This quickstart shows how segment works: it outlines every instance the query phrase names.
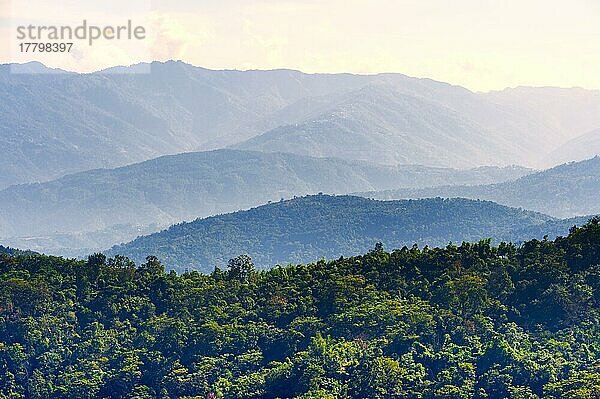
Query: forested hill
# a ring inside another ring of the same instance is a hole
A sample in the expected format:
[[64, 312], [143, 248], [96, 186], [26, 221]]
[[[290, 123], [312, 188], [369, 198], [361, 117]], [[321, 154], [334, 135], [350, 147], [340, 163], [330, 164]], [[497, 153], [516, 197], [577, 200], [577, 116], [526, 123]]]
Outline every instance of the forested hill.
[[388, 253], [379, 246], [362, 256], [256, 272], [247, 257], [232, 259], [227, 270], [216, 270], [212, 275], [164, 273], [164, 267], [153, 257], [138, 268], [124, 258], [107, 259], [101, 255], [93, 255], [86, 262], [39, 256], [13, 256], [0, 254], [0, 397], [17, 399], [182, 398], [459, 399], [519, 398], [538, 399], [596, 399], [600, 390], [600, 225], [596, 219], [563, 238], [492, 247], [488, 241], [436, 249], [404, 249]]
[[[225, 264], [228, 259], [241, 254], [250, 254], [257, 266], [262, 267], [298, 262], [306, 262], [324, 257], [330, 259], [366, 252], [377, 242], [382, 242], [386, 248], [400, 248], [405, 245], [441, 245], [490, 237], [496, 240], [518, 241], [545, 235], [556, 236], [567, 232], [573, 221], [559, 221], [546, 215], [506, 207], [490, 202], [460, 199], [444, 200], [440, 198], [408, 201], [376, 201], [358, 197], [317, 195], [268, 204], [251, 210], [226, 214], [176, 225], [164, 231], [139, 238], [130, 243], [112, 248], [108, 253], [125, 255], [139, 262], [149, 255], [154, 255], [176, 270], [198, 270], [209, 273], [217, 266]], [[543, 223], [550, 223], [546, 230]]]
[[528, 175], [512, 181], [488, 185], [448, 186], [435, 187], [420, 189], [402, 189], [377, 192], [361, 193], [364, 197], [380, 199], [425, 198], [438, 196], [443, 197], [459, 197], [494, 201], [504, 205], [524, 208], [545, 213], [557, 217], [568, 217], [600, 213], [600, 155], [587, 160], [560, 165], [550, 169]]
[[36, 253], [32, 251], [24, 251], [17, 249], [0, 245], [0, 254], [13, 255], [36, 255]]

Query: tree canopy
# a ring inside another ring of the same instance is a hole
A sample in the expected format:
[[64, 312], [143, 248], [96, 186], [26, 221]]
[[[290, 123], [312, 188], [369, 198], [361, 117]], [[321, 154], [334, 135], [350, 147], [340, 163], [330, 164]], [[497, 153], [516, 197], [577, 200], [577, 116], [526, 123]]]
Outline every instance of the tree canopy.
[[153, 256], [137, 267], [130, 259], [93, 254], [85, 262], [27, 253], [0, 253], [0, 398], [306, 398], [474, 398], [511, 398], [590, 399], [600, 397], [600, 222], [596, 219], [556, 240], [530, 240], [519, 246], [503, 243], [493, 246], [489, 240], [437, 248], [406, 247], [388, 252], [380, 245], [361, 256], [278, 267], [265, 271], [254, 270], [251, 260], [242, 255], [210, 274], [165, 272], [164, 266]]

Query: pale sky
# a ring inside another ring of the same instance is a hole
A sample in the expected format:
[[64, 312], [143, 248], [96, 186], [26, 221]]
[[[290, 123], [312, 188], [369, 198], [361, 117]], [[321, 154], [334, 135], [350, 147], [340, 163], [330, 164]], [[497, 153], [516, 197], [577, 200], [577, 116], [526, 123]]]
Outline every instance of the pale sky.
[[[522, 85], [600, 88], [600, 0], [320, 0], [204, 0], [105, 1], [89, 2], [82, 6], [80, 1], [0, 0], [0, 33], [6, 40], [0, 44], [0, 63], [38, 59], [51, 66], [78, 71], [92, 71], [115, 65], [126, 65], [143, 61], [179, 59], [194, 65], [215, 69], [265, 69], [288, 68], [311, 72], [341, 72], [362, 73], [397, 72], [418, 77], [426, 77], [464, 86], [473, 90], [484, 91]], [[148, 37], [142, 44], [105, 41], [91, 47], [81, 46], [72, 54], [58, 54], [50, 58], [20, 53], [15, 49], [16, 25], [37, 22], [49, 25], [81, 22], [83, 18], [98, 24], [119, 24], [130, 19], [147, 27]]]

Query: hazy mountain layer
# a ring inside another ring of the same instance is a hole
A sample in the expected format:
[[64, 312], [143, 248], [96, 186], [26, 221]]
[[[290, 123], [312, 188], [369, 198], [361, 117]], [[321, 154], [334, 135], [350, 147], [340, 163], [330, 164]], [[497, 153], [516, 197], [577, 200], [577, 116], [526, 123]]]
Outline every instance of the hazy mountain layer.
[[417, 166], [395, 167], [333, 159], [319, 159], [287, 154], [272, 154], [234, 150], [217, 150], [207, 152], [189, 153], [164, 157], [120, 168], [94, 170], [67, 176], [50, 182], [10, 187], [0, 192], [0, 237], [4, 237], [4, 243], [23, 248], [62, 253], [68, 255], [107, 247], [116, 243], [128, 241], [141, 234], [182, 221], [251, 207], [284, 198], [320, 192], [335, 193], [388, 189], [394, 187], [421, 187], [452, 182], [459, 184], [472, 184], [504, 181], [527, 174], [529, 170], [517, 167], [502, 168], [484, 167], [465, 171]]
[[594, 157], [595, 156], [600, 155], [600, 129], [597, 129], [590, 132], [570, 140], [554, 151], [547, 157], [549, 164], [557, 164], [572, 161], [578, 161]]
[[[402, 163], [419, 163], [444, 166], [467, 166], [477, 164], [495, 164], [518, 163], [533, 165], [545, 165], [549, 163], [545, 156], [570, 139], [578, 135], [588, 126], [600, 123], [600, 92], [579, 89], [523, 88], [485, 94], [473, 93], [459, 87], [439, 84], [427, 80], [395, 82], [392, 75], [380, 75], [380, 81], [338, 97], [299, 104], [296, 108], [309, 110], [301, 121], [281, 126], [238, 144], [234, 148], [268, 151], [282, 151], [315, 156], [333, 156], [351, 159], [359, 159], [391, 164]], [[563, 112], [558, 111], [562, 100]]]
[[372, 86], [351, 93], [333, 108], [319, 115], [309, 117], [305, 122], [280, 127], [235, 146], [237, 148], [271, 152], [286, 152], [325, 157], [337, 157], [345, 159], [373, 160], [385, 164], [418, 164], [466, 167], [479, 164], [500, 164], [509, 160], [526, 161], [520, 152], [524, 150], [514, 143], [467, 118], [452, 109], [442, 106], [431, 100], [403, 94], [391, 86]]
[[[286, 151], [314, 156], [342, 156], [348, 159], [363, 159], [379, 163], [412, 163], [458, 167], [488, 164], [510, 164], [539, 165], [549, 153], [571, 138], [600, 126], [598, 92], [577, 89], [552, 92], [555, 104], [563, 101], [570, 114], [557, 122], [556, 107], [538, 107], [533, 113], [530, 101], [515, 100], [512, 91], [485, 95], [443, 83], [396, 74], [366, 76], [345, 74], [308, 74], [287, 70], [259, 71], [213, 71], [177, 62], [155, 63], [149, 66], [150, 73], [114, 73], [139, 71], [140, 66], [122, 67], [91, 74], [62, 73], [12, 74], [10, 65], [0, 66], [0, 145], [2, 149], [0, 188], [13, 184], [54, 179], [69, 173], [101, 167], [115, 167], [168, 154], [232, 145], [267, 132], [253, 147], [272, 152], [271, 143]], [[46, 70], [41, 64], [32, 64], [27, 67], [37, 73]], [[579, 118], [572, 116], [576, 108]], [[273, 142], [273, 135], [282, 136]]]
[[[529, 114], [532, 119], [543, 120], [549, 130], [555, 132], [562, 132], [563, 137], [568, 137], [572, 139], [598, 128], [600, 124], [600, 90], [588, 90], [580, 88], [566, 88], [544, 87], [537, 88], [527, 87], [519, 87], [481, 94], [485, 98], [504, 107], [520, 110]], [[570, 159], [562, 159], [559, 163], [590, 158], [577, 156]], [[546, 166], [553, 166], [557, 163], [551, 163]]]
[[[4, 173], [0, 178], [0, 187], [12, 184], [54, 178], [70, 172], [100, 167], [113, 167], [162, 155], [230, 144], [259, 133], [264, 126], [270, 127], [267, 116], [302, 98], [347, 90], [364, 85], [367, 78], [348, 75], [308, 75], [293, 71], [213, 71], [177, 62], [155, 63], [149, 67], [150, 73], [135, 73], [115, 74], [113, 70], [90, 74], [10, 74], [10, 65], [0, 66], [0, 94], [3, 100], [0, 104], [0, 144], [5, 151], [0, 164]], [[42, 65], [37, 64], [36, 70], [44, 69]], [[122, 68], [127, 72], [136, 67]]]
[[366, 197], [380, 199], [422, 198], [437, 197], [458, 197], [489, 200], [510, 206], [520, 207], [545, 213], [558, 217], [567, 217], [600, 213], [600, 156], [588, 160], [561, 165], [547, 170], [522, 177], [514, 181], [488, 185], [466, 186], [447, 186], [418, 189], [403, 189], [361, 194]]

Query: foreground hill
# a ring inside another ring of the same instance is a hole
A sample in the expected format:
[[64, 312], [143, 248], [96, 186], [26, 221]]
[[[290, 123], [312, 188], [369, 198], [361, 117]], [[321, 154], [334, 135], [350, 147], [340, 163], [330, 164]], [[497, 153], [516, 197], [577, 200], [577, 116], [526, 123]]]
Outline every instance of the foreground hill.
[[[375, 201], [358, 197], [317, 195], [279, 202], [244, 211], [207, 218], [177, 225], [161, 232], [138, 238], [130, 243], [112, 248], [108, 253], [125, 255], [140, 262], [148, 255], [154, 255], [177, 270], [198, 270], [209, 273], [215, 266], [224, 265], [228, 259], [241, 254], [249, 254], [259, 267], [307, 261], [322, 258], [331, 259], [363, 252], [373, 247], [375, 243], [381, 242], [388, 248], [398, 248], [415, 244], [431, 246], [493, 237], [496, 241], [505, 240], [516, 241], [548, 234], [554, 236], [566, 233], [572, 225], [572, 219], [561, 223], [546, 215], [501, 206], [494, 203], [459, 199], [448, 200], [436, 199], [410, 201]], [[543, 229], [547, 222], [549, 229]], [[543, 234], [535, 233], [542, 230]]]
[[20, 255], [39, 255], [34, 252], [30, 251], [24, 251], [17, 249], [0, 245], [0, 254], [4, 254], [13, 256]]
[[506, 180], [528, 173], [527, 169], [513, 167], [500, 169], [491, 167], [464, 171], [449, 169], [421, 167], [394, 167], [332, 159], [319, 159], [286, 154], [272, 154], [233, 150], [217, 150], [208, 152], [190, 153], [168, 156], [121, 168], [95, 170], [67, 176], [47, 183], [13, 186], [0, 192], [0, 234], [6, 244], [53, 253], [64, 250], [79, 249], [79, 254], [106, 248], [116, 243], [129, 241], [137, 236], [182, 221], [247, 208], [297, 195], [314, 194], [321, 192], [341, 193], [398, 187], [420, 187], [447, 182], [470, 184]]
[[600, 156], [588, 160], [561, 165], [547, 170], [522, 177], [514, 181], [488, 185], [466, 186], [445, 186], [420, 189], [407, 189], [391, 190], [359, 194], [369, 198], [380, 199], [424, 198], [435, 197], [458, 197], [487, 200], [493, 201], [507, 206], [520, 207], [545, 213], [557, 217], [568, 217], [600, 213]]
[[495, 248], [485, 241], [438, 249], [404, 249], [388, 253], [378, 246], [366, 255], [256, 272], [247, 257], [232, 259], [227, 270], [218, 270], [210, 275], [167, 273], [154, 257], [138, 267], [123, 258], [108, 259], [98, 254], [84, 262], [39, 256], [0, 256], [0, 397], [17, 399], [42, 398], [82, 399], [109, 398], [173, 399], [178, 398], [401, 399], [499, 398], [596, 399], [600, 388], [600, 226], [597, 220], [554, 241], [529, 241], [518, 247], [502, 244]]

